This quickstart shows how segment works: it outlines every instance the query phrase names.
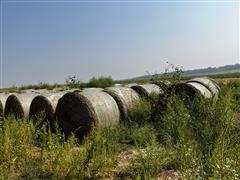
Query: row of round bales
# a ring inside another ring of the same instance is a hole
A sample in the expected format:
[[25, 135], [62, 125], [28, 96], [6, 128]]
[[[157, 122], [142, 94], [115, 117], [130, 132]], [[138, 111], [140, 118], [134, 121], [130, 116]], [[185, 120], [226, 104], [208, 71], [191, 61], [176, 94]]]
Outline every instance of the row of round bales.
[[[8, 94], [0, 93], [0, 104], [2, 108], [0, 110], [1, 116], [8, 116], [12, 115], [18, 118], [30, 118], [35, 122], [43, 112], [44, 122], [48, 121], [51, 127], [55, 126], [56, 118], [59, 126], [66, 135], [78, 129], [77, 136], [80, 137], [87, 133], [92, 127], [92, 126], [97, 124], [104, 127], [109, 126], [127, 118], [128, 112], [139, 105], [141, 96], [147, 96], [154, 92], [158, 95], [161, 91], [157, 85], [153, 84], [145, 84], [143, 85], [134, 85], [132, 88], [128, 87], [110, 87], [105, 89], [99, 88], [87, 88], [82, 90], [74, 89], [67, 91], [55, 93], [50, 93], [47, 91], [40, 91], [29, 90], [28, 92], [21, 94], [13, 93], [15, 94]], [[65, 118], [69, 119], [66, 122]], [[134, 89], [138, 91], [137, 93]]]
[[[133, 85], [129, 87], [110, 87], [105, 89], [97, 88], [87, 88], [83, 90], [73, 90], [55, 93], [41, 92], [30, 92], [22, 94], [14, 94], [8, 95], [4, 94], [0, 94], [0, 99], [2, 103], [0, 103], [1, 112], [6, 116], [13, 115], [19, 118], [28, 117], [34, 121], [36, 121], [40, 113], [44, 113], [44, 120], [49, 122], [51, 127], [57, 122], [61, 130], [67, 135], [74, 132], [78, 138], [82, 138], [91, 131], [94, 126], [103, 127], [107, 127], [126, 120], [129, 112], [133, 109], [139, 107], [141, 98], [142, 97], [149, 96], [152, 92], [159, 95], [163, 93], [159, 86], [152, 84], [144, 84], [142, 85]], [[194, 78], [184, 83], [180, 83], [176, 86], [170, 86], [169, 89], [174, 88], [178, 93], [183, 91], [192, 96], [199, 94], [206, 98], [210, 98], [212, 97], [217, 98], [220, 90], [219, 86], [212, 80], [207, 78]]]
[[[59, 100], [58, 105], [56, 109], [56, 118], [59, 125], [63, 131], [67, 135], [73, 131], [79, 139], [80, 139], [90, 132], [94, 126], [103, 127], [108, 127], [118, 123], [126, 120], [128, 114], [132, 109], [136, 108], [140, 105], [141, 97], [148, 96], [152, 93], [161, 94], [161, 89], [157, 85], [153, 84], [147, 84], [143, 85], [136, 85], [132, 87], [113, 87], [107, 88], [101, 91], [97, 91], [93, 92], [89, 91], [81, 92], [71, 92], [66, 94]], [[138, 92], [133, 89], [138, 88]]]
[[200, 95], [205, 98], [212, 98], [216, 100], [217, 99], [220, 92], [220, 88], [217, 83], [213, 80], [209, 78], [205, 77], [200, 77], [202, 78], [195, 78], [191, 79], [186, 82], [175, 85], [174, 86], [172, 89], [178, 94], [183, 94], [185, 95], [191, 100], [198, 95]]

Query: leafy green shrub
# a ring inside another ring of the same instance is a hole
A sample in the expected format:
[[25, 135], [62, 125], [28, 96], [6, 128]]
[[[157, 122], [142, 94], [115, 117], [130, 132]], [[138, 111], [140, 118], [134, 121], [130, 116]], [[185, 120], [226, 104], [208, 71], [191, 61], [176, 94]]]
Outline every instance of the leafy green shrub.
[[90, 79], [90, 80], [86, 85], [86, 87], [90, 87], [103, 88], [109, 87], [114, 85], [114, 82], [111, 76], [107, 77], [104, 77], [102, 76], [98, 78], [94, 77]]
[[81, 84], [80, 80], [77, 79], [76, 76], [68, 76], [65, 81], [68, 87], [71, 88], [77, 88], [81, 89], [82, 87], [82, 82]]
[[85, 140], [84, 147], [85, 147], [83, 159], [84, 159], [83, 163], [83, 167], [86, 168], [87, 176], [89, 178], [97, 179], [98, 178], [102, 178], [110, 176], [112, 170], [116, 165], [116, 157], [117, 147], [110, 139], [106, 138], [106, 130], [104, 131], [99, 130], [95, 129], [89, 137]]
[[240, 162], [238, 157], [239, 155], [239, 118], [238, 111], [236, 111], [236, 102], [233, 98], [232, 92], [236, 89], [224, 89], [216, 103], [214, 100], [197, 97], [192, 101], [192, 106], [188, 106], [180, 99], [174, 96], [169, 98], [166, 104], [166, 108], [163, 112], [156, 115], [154, 123], [158, 133], [159, 133], [159, 141], [167, 145], [175, 146], [181, 158], [178, 160], [179, 168], [189, 177], [203, 178], [230, 179], [238, 177], [239, 170], [238, 166]]
[[25, 119], [21, 120], [10, 117], [3, 121], [0, 131], [0, 140], [1, 144], [0, 149], [0, 179], [7, 179], [30, 178], [37, 179], [71, 179], [102, 178], [106, 177], [110, 174], [116, 163], [115, 156], [117, 148], [106, 136], [104, 132], [99, 130], [94, 130], [81, 146], [77, 142], [74, 136], [70, 136], [66, 141], [63, 135], [57, 130], [53, 134], [49, 129], [44, 126], [40, 129], [36, 130], [31, 122]]
[[137, 123], [142, 124], [149, 122], [150, 122], [151, 118], [152, 109], [152, 105], [151, 102], [145, 99], [143, 99], [140, 101], [140, 105], [136, 107], [137, 108], [131, 110], [128, 114], [128, 118], [127, 121], [129, 122], [133, 122]]
[[132, 122], [123, 124], [120, 125], [115, 127], [110, 130], [108, 135], [106, 136], [112, 141], [116, 144], [131, 144], [138, 147], [146, 147], [149, 145], [158, 143], [157, 142], [157, 138], [155, 130], [153, 126], [149, 124], [142, 125]]
[[56, 88], [61, 88], [65, 85], [58, 84], [54, 83], [56, 84], [51, 84], [40, 82], [40, 83], [35, 85], [31, 85], [23, 86], [19, 88], [20, 90], [35, 89], [35, 90], [42, 89], [52, 90]]
[[[179, 96], [170, 95], [158, 100], [159, 97], [154, 95], [149, 98], [143, 100], [139, 108], [129, 112], [128, 121], [122, 123], [113, 127], [102, 129], [95, 128], [85, 140], [80, 144], [77, 139], [73, 135], [66, 139], [58, 128], [53, 132], [48, 128], [48, 124], [44, 123], [38, 126], [42, 121], [41, 117], [37, 118], [39, 123], [34, 124], [30, 121], [26, 119], [16, 119], [13, 117], [4, 118], [0, 123], [0, 179], [112, 179], [116, 178], [131, 179], [146, 179], [161, 178], [165, 172], [176, 172], [183, 179], [240, 179], [240, 110], [239, 100], [234, 96], [239, 90], [239, 83], [231, 83], [229, 84], [221, 84], [221, 92], [217, 101], [199, 98], [194, 99], [191, 106], [187, 106]], [[119, 158], [125, 158], [119, 155], [130, 149], [133, 152], [128, 165], [123, 169], [119, 168]], [[166, 106], [163, 109], [155, 104], [160, 101], [164, 101]]]
[[182, 100], [180, 99], [176, 96], [172, 97], [171, 98], [167, 104], [166, 109], [163, 113], [157, 114], [156, 114], [154, 122], [155, 126], [157, 129], [158, 134], [160, 142], [167, 144], [174, 144], [184, 140], [185, 138], [189, 138], [190, 128], [188, 130], [188, 123], [190, 120], [190, 115]]
[[159, 146], [149, 146], [145, 149], [141, 149], [139, 150], [135, 160], [131, 167], [128, 169], [128, 173], [131, 178], [136, 179], [150, 179], [157, 178], [157, 177], [161, 172], [165, 170], [172, 169], [174, 166], [174, 162], [176, 158], [177, 154], [177, 152], [173, 149], [168, 148], [167, 150], [166, 148]]

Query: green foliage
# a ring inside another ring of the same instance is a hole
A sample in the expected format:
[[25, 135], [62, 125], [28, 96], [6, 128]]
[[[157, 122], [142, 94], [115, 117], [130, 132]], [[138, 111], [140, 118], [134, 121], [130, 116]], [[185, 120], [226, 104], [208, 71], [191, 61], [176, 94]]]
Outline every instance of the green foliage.
[[166, 109], [164, 113], [158, 114], [157, 113], [154, 121], [155, 125], [155, 126], [158, 130], [158, 133], [159, 139], [162, 143], [169, 144], [173, 144], [177, 142], [183, 141], [189, 134], [190, 129], [188, 129], [188, 123], [190, 119], [190, 115], [187, 108], [185, 106], [183, 102], [176, 96], [175, 96], [170, 99], [169, 100], [167, 104]]
[[141, 125], [138, 124], [134, 122], [130, 122], [132, 123], [127, 123], [117, 126], [111, 130], [108, 136], [109, 139], [117, 144], [128, 144], [133, 145], [139, 147], [146, 147], [149, 145], [156, 144], [157, 142], [157, 134], [153, 126], [149, 124]]
[[68, 76], [65, 81], [67, 86], [70, 88], [77, 88], [81, 89], [82, 87], [82, 82], [81, 84], [80, 80], [77, 79], [76, 76]]
[[177, 154], [177, 153], [174, 149], [166, 148], [159, 146], [148, 146], [145, 150], [140, 149], [139, 151], [135, 161], [130, 168], [130, 173], [132, 178], [137, 179], [152, 179], [157, 177], [161, 172], [165, 170], [172, 169], [174, 166], [175, 161]]
[[145, 123], [150, 122], [151, 118], [152, 106], [151, 102], [145, 99], [143, 99], [140, 101], [140, 105], [136, 107], [138, 108], [133, 109], [128, 113], [128, 117], [127, 121], [131, 122], [135, 122], [136, 123], [141, 124]]
[[[0, 124], [0, 179], [158, 179], [167, 179], [168, 172], [175, 174], [174, 177], [184, 179], [240, 179], [240, 101], [238, 98], [240, 83], [235, 81], [229, 83], [225, 82], [221, 84], [221, 92], [217, 101], [197, 97], [192, 102], [192, 106], [188, 106], [181, 98], [172, 94], [162, 97], [154, 95], [142, 100], [140, 106], [129, 113], [127, 121], [113, 127], [102, 129], [94, 128], [92, 132], [80, 144], [77, 139], [73, 135], [66, 139], [58, 128], [52, 133], [47, 124], [43, 122], [40, 116], [35, 124], [26, 119], [17, 119], [10, 117], [3, 119]], [[164, 102], [165, 107], [161, 109], [160, 102]], [[42, 126], [38, 126], [40, 122]]]
[[31, 85], [23, 86], [18, 89], [22, 90], [33, 89], [37, 90], [42, 89], [52, 90], [56, 88], [61, 88], [65, 85], [58, 84], [54, 83], [56, 84], [51, 84], [40, 82], [40, 83], [35, 85]]
[[12, 118], [14, 117], [9, 117], [2, 122], [0, 138], [1, 145], [0, 148], [0, 179], [14, 179], [18, 178], [35, 179], [80, 179], [106, 177], [110, 172], [110, 168], [114, 167], [115, 163], [114, 157], [115, 149], [112, 142], [107, 139], [101, 131], [94, 131], [90, 137], [86, 140], [84, 144], [80, 146], [77, 142], [74, 136], [69, 137], [65, 142], [64, 137], [57, 129], [55, 133], [53, 133], [44, 126], [40, 130], [36, 130], [31, 122], [25, 119], [21, 120]]
[[207, 75], [212, 78], [222, 78], [220, 79], [227, 78], [240, 78], [240, 74], [239, 71], [237, 72], [232, 72], [220, 73], [216, 74], [218, 73], [214, 74], [210, 75], [212, 74]]
[[239, 148], [239, 115], [237, 110], [236, 112], [236, 107], [239, 102], [233, 99], [234, 86], [232, 90], [228, 88], [222, 87], [223, 91], [216, 102], [210, 99], [204, 99], [200, 97], [196, 97], [192, 102], [192, 106], [188, 106], [178, 97], [173, 95], [167, 99], [166, 109], [162, 112], [156, 115], [155, 118], [154, 123], [158, 133], [159, 141], [164, 144], [167, 145], [175, 146], [181, 158], [176, 162], [181, 170], [184, 172], [186, 177], [190, 178], [194, 177], [207, 179], [211, 178], [220, 179], [238, 179], [239, 174], [235, 172], [239, 172]]
[[109, 132], [107, 130], [103, 131], [97, 130], [95, 129], [91, 135], [92, 136], [88, 137], [85, 143], [85, 148], [86, 146], [84, 157], [84, 167], [87, 168], [87, 172], [88, 172], [87, 176], [90, 178], [95, 178], [93, 179], [102, 178], [100, 177], [105, 178], [109, 176], [110, 176], [112, 169], [115, 167], [116, 163], [116, 157], [115, 155], [117, 151], [117, 146], [114, 145], [113, 141], [106, 137]]
[[102, 76], [98, 78], [94, 77], [90, 79], [90, 80], [86, 85], [86, 87], [90, 87], [103, 88], [109, 87], [114, 85], [114, 82], [111, 76], [107, 77], [104, 77]]
[[66, 78], [66, 83], [69, 88], [76, 88], [80, 89], [85, 88], [104, 88], [109, 87], [114, 85], [114, 81], [113, 81], [112, 77], [108, 76], [110, 77], [104, 77], [102, 76], [98, 78], [94, 77], [89, 80], [89, 82], [85, 83], [79, 82], [81, 81], [77, 79], [76, 76], [68, 76], [67, 80]]

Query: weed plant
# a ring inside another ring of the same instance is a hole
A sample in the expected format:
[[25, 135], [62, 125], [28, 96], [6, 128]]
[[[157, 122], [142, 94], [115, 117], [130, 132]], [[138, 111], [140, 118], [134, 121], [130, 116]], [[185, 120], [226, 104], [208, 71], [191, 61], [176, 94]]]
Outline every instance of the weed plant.
[[[67, 138], [64, 135], [57, 127], [53, 132], [48, 128], [48, 124], [41, 123], [41, 127], [35, 125], [31, 120], [25, 119], [16, 119], [13, 117], [8, 117], [1, 120], [0, 127], [0, 179], [119, 179], [162, 179], [170, 177], [184, 179], [240, 179], [240, 102], [238, 98], [240, 84], [235, 82], [221, 84], [221, 91], [217, 101], [206, 99], [199, 97], [194, 98], [190, 106], [177, 95], [171, 94], [171, 96], [157, 97], [153, 95], [149, 98], [142, 100], [140, 108], [134, 110], [130, 112], [127, 121], [113, 127], [102, 129], [94, 128], [92, 132], [80, 144], [73, 134]], [[41, 116], [37, 121], [42, 122]]]

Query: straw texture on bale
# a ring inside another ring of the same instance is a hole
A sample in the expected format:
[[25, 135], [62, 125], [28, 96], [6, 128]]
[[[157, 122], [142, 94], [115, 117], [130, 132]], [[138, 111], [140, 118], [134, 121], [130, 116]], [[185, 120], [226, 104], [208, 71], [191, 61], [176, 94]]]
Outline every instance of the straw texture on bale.
[[155, 84], [145, 84], [141, 85], [135, 85], [130, 88], [134, 89], [140, 96], [145, 97], [146, 97], [153, 93], [158, 95], [163, 93], [160, 87]]
[[200, 95], [205, 98], [212, 98], [213, 95], [212, 94], [206, 87], [199, 83], [195, 82], [189, 82], [185, 83], [179, 83], [179, 84], [175, 86], [175, 91], [177, 94], [186, 95], [191, 99], [192, 99], [198, 95]]
[[71, 132], [75, 132], [77, 138], [81, 139], [90, 132], [93, 126], [103, 127], [107, 127], [112, 125], [118, 123], [120, 119], [120, 113], [117, 104], [113, 98], [108, 94], [104, 92], [100, 91], [97, 92], [87, 91], [83, 92], [70, 92], [66, 94], [61, 98], [59, 100], [56, 110], [56, 119], [60, 127], [64, 133], [68, 136]]
[[131, 88], [133, 86], [139, 85], [136, 83], [129, 83], [131, 84], [126, 84], [123, 86]]
[[83, 92], [90, 93], [100, 92], [104, 90], [103, 88], [85, 88], [80, 91], [82, 92], [85, 93]]
[[122, 87], [122, 84], [118, 83], [116, 83], [115, 82], [114, 87]]
[[27, 92], [31, 93], [42, 94], [46, 94], [51, 92], [51, 90], [43, 89], [37, 89], [39, 90], [27, 91], [26, 90], [26, 94]]
[[219, 92], [220, 89], [218, 85], [210, 79], [206, 77], [200, 77], [202, 78], [197, 78], [191, 79], [187, 82], [196, 82], [201, 84], [206, 87], [209, 91], [211, 91], [212, 94], [216, 97], [218, 96]]
[[4, 116], [5, 104], [7, 99], [10, 94], [0, 93], [0, 118], [3, 118]]
[[117, 102], [120, 112], [121, 116], [121, 120], [123, 120], [124, 121], [127, 117], [128, 112], [140, 105], [140, 98], [137, 92], [130, 88], [126, 87], [108, 87], [110, 88], [106, 88], [104, 91], [111, 95], [115, 100]]
[[37, 123], [36, 121], [38, 116], [43, 115], [44, 121], [45, 122], [49, 122], [51, 127], [53, 128], [54, 127], [55, 119], [55, 112], [58, 101], [64, 94], [64, 92], [60, 92], [62, 93], [49, 94], [41, 95], [36, 96], [32, 101], [30, 107], [29, 117], [35, 122], [33, 123]]
[[26, 93], [24, 94], [13, 94], [8, 97], [6, 101], [5, 109], [4, 114], [6, 116], [12, 115], [16, 117], [17, 118], [29, 117], [29, 113], [30, 105], [33, 99], [36, 95], [35, 93]]
[[75, 88], [73, 89], [69, 89], [64, 92], [80, 92], [81, 90], [82, 89]]

